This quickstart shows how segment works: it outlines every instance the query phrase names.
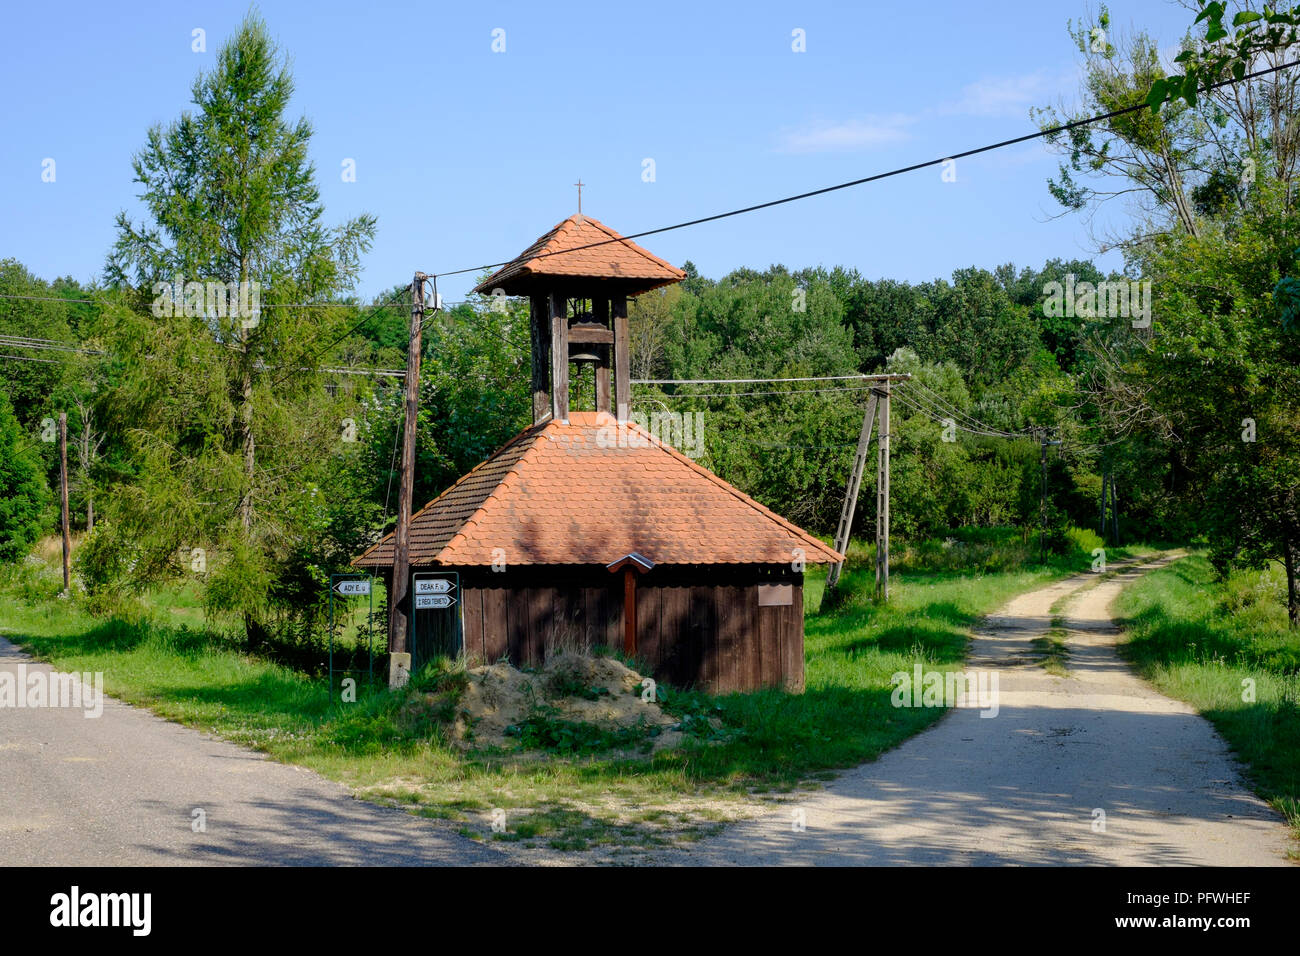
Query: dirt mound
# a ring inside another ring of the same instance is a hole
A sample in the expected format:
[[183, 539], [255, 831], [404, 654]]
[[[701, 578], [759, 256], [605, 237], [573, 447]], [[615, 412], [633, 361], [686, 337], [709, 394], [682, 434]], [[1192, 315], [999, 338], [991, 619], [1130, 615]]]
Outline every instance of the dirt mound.
[[[447, 725], [452, 739], [465, 748], [514, 748], [519, 746], [563, 750], [595, 750], [650, 745], [653, 752], [679, 744], [683, 736], [676, 718], [664, 712], [655, 701], [642, 698], [644, 677], [615, 659], [564, 652], [551, 657], [540, 671], [523, 672], [505, 662], [468, 669]], [[424, 701], [431, 709], [448, 708], [446, 694], [427, 694]]]

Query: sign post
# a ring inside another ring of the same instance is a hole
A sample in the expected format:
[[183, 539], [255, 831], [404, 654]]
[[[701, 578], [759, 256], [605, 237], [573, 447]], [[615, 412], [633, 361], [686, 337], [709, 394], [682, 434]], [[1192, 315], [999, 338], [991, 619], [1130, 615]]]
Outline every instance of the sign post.
[[[417, 648], [426, 658], [434, 653], [460, 653], [463, 643], [463, 624], [461, 617], [459, 574], [455, 572], [418, 572], [412, 575], [412, 639], [410, 648], [414, 655]], [[413, 658], [412, 669], [422, 665], [426, 660]]]
[[373, 613], [374, 609], [373, 580], [372, 575], [346, 574], [330, 574], [329, 607], [329, 693], [332, 699], [334, 690], [335, 595], [345, 598], [367, 596], [369, 601], [367, 628], [368, 668], [368, 686], [373, 686], [374, 679], [373, 670]]

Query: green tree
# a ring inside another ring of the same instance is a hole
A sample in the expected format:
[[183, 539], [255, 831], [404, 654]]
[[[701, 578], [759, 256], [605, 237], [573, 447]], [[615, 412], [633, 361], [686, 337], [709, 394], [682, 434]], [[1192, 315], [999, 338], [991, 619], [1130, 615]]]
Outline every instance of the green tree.
[[133, 308], [106, 308], [100, 329], [122, 376], [109, 400], [117, 428], [129, 438], [136, 475], [114, 489], [112, 525], [121, 547], [131, 550], [136, 585], [176, 569], [178, 548], [212, 547], [215, 567], [208, 569], [211, 603], [243, 612], [249, 624], [277, 601], [294, 600], [274, 583], [302, 538], [305, 503], [324, 477], [363, 395], [357, 382], [343, 379], [329, 392], [321, 366], [338, 359], [347, 346], [349, 310], [327, 307], [354, 284], [359, 258], [374, 237], [375, 220], [364, 214], [333, 228], [326, 225], [308, 149], [313, 127], [305, 120], [286, 117], [294, 86], [285, 62], [260, 18], [250, 14], [193, 86], [194, 109], [165, 127], [154, 126], [133, 163], [147, 217], [139, 224], [121, 213], [106, 278], [131, 293]]
[[1282, 186], [1275, 184], [1235, 223], [1201, 237], [1176, 237], [1154, 248], [1146, 260], [1158, 290], [1155, 335], [1150, 347], [1134, 352], [1125, 375], [1130, 384], [1143, 390], [1152, 416], [1173, 435], [1180, 461], [1192, 484], [1184, 500], [1213, 545], [1215, 564], [1258, 566], [1271, 559], [1281, 561], [1287, 574], [1289, 621], [1300, 627], [1300, 336], [1285, 326], [1272, 290], [1280, 277], [1298, 272], [1296, 243], [1300, 237], [1300, 215], [1281, 207]]
[[[1147, 101], [1153, 108], [1106, 127], [1092, 170], [1125, 178], [1131, 188], [1151, 191], [1158, 205], [1136, 223], [1126, 246], [1130, 262], [1153, 283], [1155, 298], [1152, 330], [1102, 329], [1095, 339], [1091, 395], [1105, 429], [1122, 437], [1140, 431], [1163, 442], [1170, 458], [1168, 473], [1186, 524], [1208, 535], [1218, 567], [1280, 560], [1288, 579], [1287, 609], [1293, 627], [1300, 624], [1300, 339], [1289, 310], [1288, 291], [1297, 280], [1300, 227], [1292, 187], [1298, 147], [1288, 127], [1297, 107], [1297, 83], [1284, 71], [1246, 82], [1246, 72], [1287, 58], [1297, 37], [1297, 13], [1257, 12], [1240, 3], [1230, 30], [1223, 23], [1229, 4], [1204, 3], [1196, 22], [1206, 24], [1205, 39], [1188, 41], [1177, 58], [1185, 73], [1168, 77], [1151, 50], [1139, 70], [1123, 71], [1119, 104]], [[1164, 171], [1185, 168], [1187, 177], [1152, 180], [1145, 167], [1126, 167], [1106, 160], [1163, 143], [1168, 146]], [[1240, 82], [1209, 92], [1201, 87], [1227, 78]]]
[[50, 284], [33, 275], [15, 259], [0, 259], [0, 294], [13, 298], [0, 298], [0, 334], [21, 339], [52, 340], [64, 348], [6, 346], [0, 351], [11, 357], [0, 358], [3, 377], [0, 387], [9, 397], [14, 413], [22, 424], [30, 428], [52, 413], [51, 397], [68, 376], [68, 366], [75, 354], [69, 350], [78, 344], [76, 326], [82, 315], [72, 310], [82, 308], [73, 303], [59, 303], [57, 298], [84, 298], [88, 293], [69, 278]]
[[39, 459], [22, 430], [5, 395], [0, 391], [0, 561], [11, 561], [22, 557], [45, 529], [53, 500]]

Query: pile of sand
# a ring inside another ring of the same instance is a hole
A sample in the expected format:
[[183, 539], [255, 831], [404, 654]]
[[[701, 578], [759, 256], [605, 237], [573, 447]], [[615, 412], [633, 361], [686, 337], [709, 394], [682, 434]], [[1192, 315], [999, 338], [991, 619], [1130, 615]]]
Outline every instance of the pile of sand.
[[[514, 749], [519, 738], [508, 731], [541, 712], [555, 720], [587, 724], [609, 731], [643, 727], [654, 752], [681, 743], [682, 731], [673, 729], [678, 720], [664, 712], [654, 701], [643, 699], [643, 676], [614, 659], [563, 652], [552, 656], [539, 672], [523, 672], [504, 662], [467, 670], [466, 683], [454, 707], [454, 716], [448, 726], [451, 738], [463, 747]], [[446, 704], [444, 694], [429, 694], [424, 696], [431, 709]]]

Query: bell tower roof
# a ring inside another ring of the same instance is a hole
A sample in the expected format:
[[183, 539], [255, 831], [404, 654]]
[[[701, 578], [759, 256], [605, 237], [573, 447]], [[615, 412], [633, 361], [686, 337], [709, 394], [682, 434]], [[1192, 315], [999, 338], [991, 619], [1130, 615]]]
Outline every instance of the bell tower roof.
[[591, 217], [579, 213], [565, 219], [535, 241], [523, 252], [475, 288], [475, 292], [489, 294], [498, 288], [511, 297], [552, 291], [562, 285], [597, 288], [607, 295], [633, 296], [685, 279], [685, 273]]

